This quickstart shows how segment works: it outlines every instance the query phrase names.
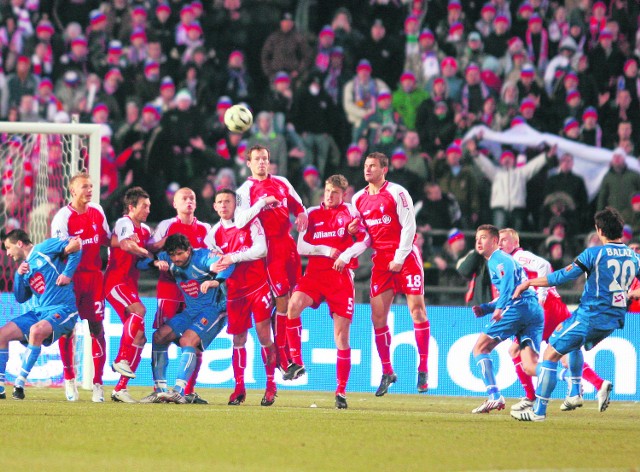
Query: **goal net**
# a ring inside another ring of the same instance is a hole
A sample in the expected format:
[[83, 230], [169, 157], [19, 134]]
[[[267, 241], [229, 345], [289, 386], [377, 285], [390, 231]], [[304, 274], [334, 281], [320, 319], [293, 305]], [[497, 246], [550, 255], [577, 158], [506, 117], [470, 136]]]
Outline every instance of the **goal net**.
[[[0, 122], [0, 153], [1, 173], [0, 228], [6, 232], [18, 228], [26, 230], [34, 243], [39, 243], [50, 236], [50, 223], [57, 211], [69, 201], [68, 183], [72, 176], [81, 171], [90, 173], [95, 186], [99, 186], [100, 179], [101, 137], [101, 126], [94, 124], [64, 124], [46, 123]], [[13, 275], [17, 265], [7, 257], [4, 251], [0, 251], [0, 325], [29, 310], [31, 301], [18, 305], [13, 295]], [[52, 385], [63, 383], [62, 366], [57, 344], [44, 349], [28, 380], [31, 384]], [[19, 371], [23, 346], [14, 341], [10, 346], [10, 360], [7, 366], [7, 381], [12, 382]], [[79, 324], [76, 328], [76, 365], [78, 379], [83, 377], [82, 366], [88, 364], [82, 361], [85, 352], [82, 333], [87, 331]], [[92, 197], [98, 202], [100, 191], [95, 191]]]

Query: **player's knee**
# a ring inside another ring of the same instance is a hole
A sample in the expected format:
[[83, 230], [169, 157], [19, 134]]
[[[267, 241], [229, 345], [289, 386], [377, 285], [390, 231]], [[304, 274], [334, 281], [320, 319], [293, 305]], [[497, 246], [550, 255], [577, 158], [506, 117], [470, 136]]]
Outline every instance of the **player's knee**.
[[37, 323], [31, 327], [30, 332], [30, 342], [34, 342], [39, 344], [50, 334], [50, 330], [47, 326], [42, 323]]
[[511, 358], [513, 358], [517, 357], [520, 353], [520, 345], [514, 342], [509, 346], [509, 350], [508, 351]]
[[93, 337], [98, 338], [104, 337], [104, 330], [103, 323], [101, 322], [89, 322], [89, 329], [90, 333]]
[[[241, 347], [245, 345], [247, 340], [247, 333], [246, 331], [243, 333], [234, 335], [233, 338], [233, 343], [234, 347]], [[260, 333], [258, 333], [258, 337], [260, 338]]]

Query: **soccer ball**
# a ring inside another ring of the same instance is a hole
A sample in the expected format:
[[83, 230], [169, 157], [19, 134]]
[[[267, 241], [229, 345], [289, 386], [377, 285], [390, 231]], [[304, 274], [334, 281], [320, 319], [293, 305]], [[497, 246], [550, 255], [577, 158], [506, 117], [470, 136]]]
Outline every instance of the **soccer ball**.
[[237, 104], [232, 106], [225, 111], [224, 120], [225, 124], [230, 131], [237, 133], [242, 133], [248, 130], [251, 126], [253, 122], [253, 117], [251, 111], [246, 106]]

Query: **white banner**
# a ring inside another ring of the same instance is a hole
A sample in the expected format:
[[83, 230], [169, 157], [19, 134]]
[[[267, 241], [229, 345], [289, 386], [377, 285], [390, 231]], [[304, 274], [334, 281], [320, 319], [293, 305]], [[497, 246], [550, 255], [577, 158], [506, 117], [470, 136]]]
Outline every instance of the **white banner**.
[[[589, 199], [592, 200], [598, 193], [602, 180], [609, 169], [612, 154], [612, 150], [590, 146], [563, 138], [553, 134], [539, 132], [525, 124], [521, 124], [502, 132], [496, 132], [484, 126], [475, 126], [465, 134], [463, 142], [479, 136], [482, 143], [489, 144], [493, 143], [508, 144], [517, 147], [536, 147], [544, 143], [558, 146], [558, 156], [565, 152], [571, 153], [574, 157], [574, 172], [584, 179]], [[636, 158], [628, 156], [626, 160], [627, 166], [634, 171], [640, 173], [640, 164]]]

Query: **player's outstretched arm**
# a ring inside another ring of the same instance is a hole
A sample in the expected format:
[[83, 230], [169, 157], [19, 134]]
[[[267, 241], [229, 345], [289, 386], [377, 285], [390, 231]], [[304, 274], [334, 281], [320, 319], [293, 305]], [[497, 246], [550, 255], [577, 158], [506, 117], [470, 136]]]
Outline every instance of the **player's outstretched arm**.
[[543, 276], [528, 280], [523, 282], [515, 288], [512, 298], [514, 299], [519, 297], [524, 291], [531, 287], [550, 287], [547, 276]]

